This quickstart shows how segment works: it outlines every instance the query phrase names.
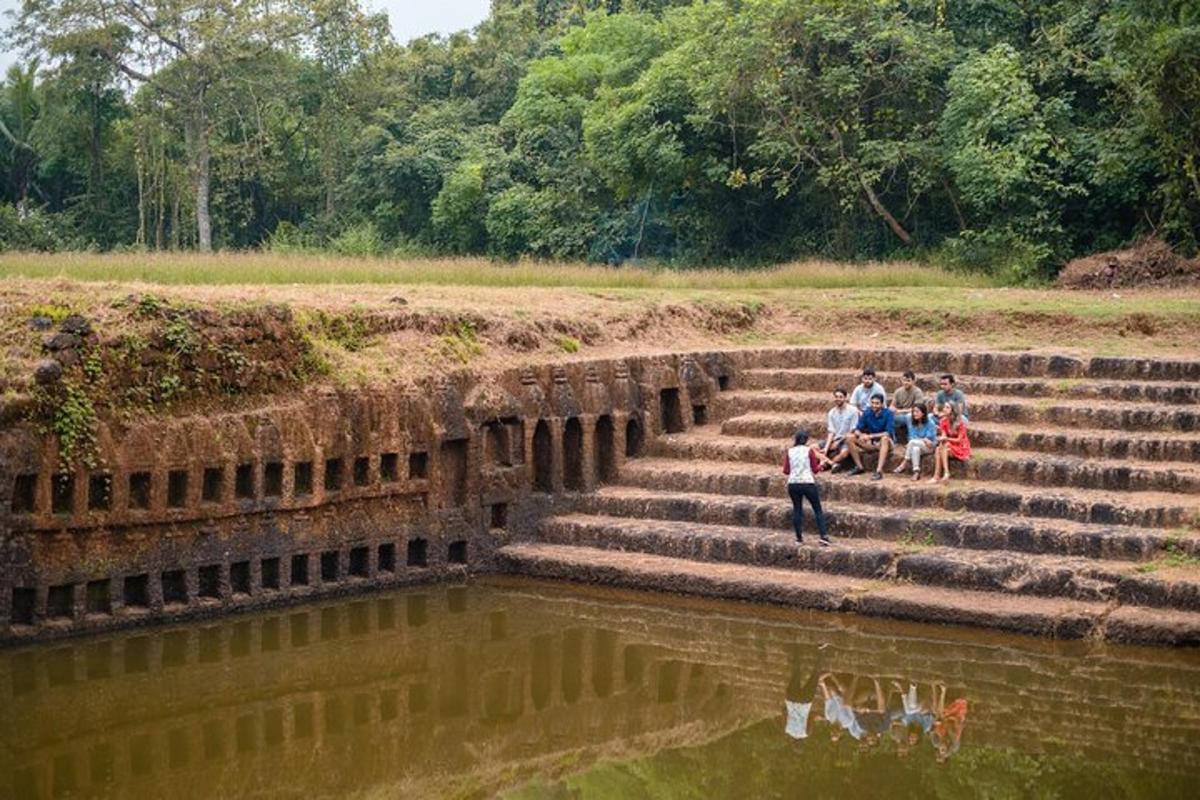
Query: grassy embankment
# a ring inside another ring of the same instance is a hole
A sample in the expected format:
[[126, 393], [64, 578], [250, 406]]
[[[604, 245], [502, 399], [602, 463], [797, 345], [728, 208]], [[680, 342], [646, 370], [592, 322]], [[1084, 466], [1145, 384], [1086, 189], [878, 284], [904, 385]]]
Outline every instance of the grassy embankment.
[[910, 262], [853, 265], [810, 260], [766, 269], [665, 270], [544, 263], [498, 264], [481, 259], [418, 260], [346, 258], [266, 253], [212, 254], [9, 254], [0, 254], [0, 335], [0, 355], [19, 373], [37, 354], [26, 324], [30, 309], [48, 302], [97, 318], [103, 331], [119, 332], [121, 315], [110, 310], [128, 295], [152, 293], [178, 305], [226, 309], [271, 302], [290, 305], [302, 320], [318, 314], [324, 321], [311, 334], [320, 341], [330, 314], [389, 321], [347, 350], [336, 342], [326, 348], [332, 379], [358, 382], [392, 378], [409, 367], [436, 367], [440, 355], [449, 363], [469, 362], [484, 355], [493, 366], [540, 357], [589, 356], [663, 349], [735, 345], [818, 344], [978, 346], [1004, 350], [1049, 349], [1087, 354], [1200, 357], [1200, 290], [1086, 292], [998, 287], [982, 276], [951, 273]]

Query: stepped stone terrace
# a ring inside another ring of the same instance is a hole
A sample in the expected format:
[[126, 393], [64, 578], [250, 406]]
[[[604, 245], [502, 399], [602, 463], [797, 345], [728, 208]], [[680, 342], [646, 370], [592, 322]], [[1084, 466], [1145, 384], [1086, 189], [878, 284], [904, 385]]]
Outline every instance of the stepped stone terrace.
[[[20, 423], [0, 431], [0, 641], [20, 641], [288, 603], [326, 595], [497, 572], [715, 596], [924, 621], [969, 624], [1058, 637], [1166, 644], [1200, 643], [1200, 362], [957, 351], [812, 347], [684, 353], [544, 365], [485, 375], [464, 372], [412, 388], [301, 394], [255, 410], [104, 424], [98, 432], [95, 466], [60, 464], [56, 440]], [[836, 475], [820, 479], [836, 547], [796, 546], [780, 463], [784, 447], [798, 428], [822, 435], [832, 387], [852, 385], [863, 366], [873, 366], [890, 389], [907, 368], [928, 391], [942, 372], [954, 372], [970, 400], [974, 458], [952, 466], [955, 481], [934, 487], [893, 476], [878, 482]]]

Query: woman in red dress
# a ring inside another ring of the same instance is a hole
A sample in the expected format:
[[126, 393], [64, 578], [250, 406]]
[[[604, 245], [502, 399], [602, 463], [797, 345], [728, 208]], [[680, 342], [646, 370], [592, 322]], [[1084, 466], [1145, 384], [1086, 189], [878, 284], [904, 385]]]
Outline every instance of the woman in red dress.
[[970, 459], [971, 452], [966, 423], [953, 403], [946, 403], [942, 408], [938, 426], [937, 449], [935, 453], [935, 472], [929, 483], [950, 481], [949, 462], [951, 458], [964, 462]]

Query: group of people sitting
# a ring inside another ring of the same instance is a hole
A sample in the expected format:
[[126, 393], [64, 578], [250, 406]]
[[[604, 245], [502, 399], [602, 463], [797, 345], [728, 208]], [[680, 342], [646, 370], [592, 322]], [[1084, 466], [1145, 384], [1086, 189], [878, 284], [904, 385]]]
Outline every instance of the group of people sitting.
[[935, 458], [935, 470], [930, 482], [950, 481], [949, 463], [951, 459], [965, 461], [970, 458], [970, 445], [967, 432], [968, 412], [966, 398], [952, 374], [942, 374], [939, 379], [940, 390], [932, 397], [927, 397], [917, 384], [913, 371], [904, 371], [901, 385], [895, 390], [890, 401], [874, 370], [868, 368], [863, 370], [860, 383], [849, 396], [843, 388], [834, 389], [834, 406], [827, 414], [827, 436], [819, 452], [828, 459], [831, 472], [836, 472], [848, 458], [855, 464], [848, 474], [859, 475], [866, 471], [863, 460], [864, 454], [878, 454], [872, 478], [881, 481], [890, 454], [899, 451], [896, 428], [903, 426], [906, 434], [902, 460], [892, 471], [898, 475], [911, 468], [913, 480], [919, 480], [922, 457], [932, 453]]
[[968, 416], [967, 399], [951, 373], [939, 377], [939, 391], [930, 398], [916, 384], [915, 373], [906, 370], [889, 403], [887, 391], [878, 380], [874, 369], [868, 367], [862, 371], [860, 384], [849, 395], [843, 387], [833, 390], [834, 405], [827, 414], [827, 436], [819, 447], [810, 446], [808, 432], [801, 430], [796, 433], [784, 459], [783, 471], [788, 477], [788, 489], [793, 505], [793, 522], [797, 540], [802, 541], [801, 502], [806, 498], [813, 508], [822, 544], [828, 546], [829, 542], [815, 475], [824, 469], [837, 473], [849, 459], [853, 465], [847, 472], [851, 477], [865, 473], [864, 457], [876, 456], [872, 480], [882, 480], [891, 454], [902, 452], [901, 460], [891, 471], [898, 475], [910, 470], [913, 480], [921, 479], [921, 461], [925, 455], [934, 455], [934, 471], [929, 483], [950, 481], [950, 460], [968, 461], [972, 453], [967, 430]]

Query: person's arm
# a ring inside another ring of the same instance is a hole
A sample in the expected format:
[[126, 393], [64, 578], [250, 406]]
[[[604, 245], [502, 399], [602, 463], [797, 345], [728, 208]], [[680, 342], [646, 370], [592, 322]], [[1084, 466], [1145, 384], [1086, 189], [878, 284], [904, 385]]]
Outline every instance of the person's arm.
[[883, 713], [886, 709], [886, 699], [878, 678], [872, 678], [874, 686], [877, 705], [877, 710]]
[[810, 467], [814, 475], [822, 471], [825, 466], [832, 465], [833, 462], [824, 455], [810, 447], [809, 454]]
[[790, 475], [790, 457], [789, 453], [785, 450], [783, 465], [783, 475]]
[[960, 416], [958, 430], [954, 437], [953, 442], [958, 445], [965, 445], [967, 442], [967, 426], [965, 420], [964, 422]]

